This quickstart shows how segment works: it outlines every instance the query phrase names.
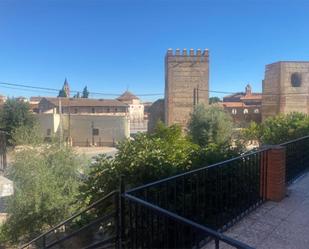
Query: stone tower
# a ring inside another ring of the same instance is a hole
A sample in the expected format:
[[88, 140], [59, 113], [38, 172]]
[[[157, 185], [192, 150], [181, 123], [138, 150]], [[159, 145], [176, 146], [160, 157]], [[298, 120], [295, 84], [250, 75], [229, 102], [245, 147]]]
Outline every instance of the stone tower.
[[172, 49], [168, 49], [165, 59], [165, 122], [167, 125], [180, 124], [182, 128], [186, 128], [191, 113], [196, 104], [201, 103], [208, 105], [209, 93], [209, 54], [207, 49], [202, 52], [199, 48], [196, 52], [192, 49], [190, 49], [189, 54], [185, 48], [181, 53], [177, 48], [174, 54]]
[[300, 112], [309, 114], [309, 61], [305, 62], [287, 61], [282, 61], [267, 65], [266, 64], [265, 77], [263, 83], [262, 112], [262, 118], [264, 121], [267, 117], [274, 116], [280, 113]]

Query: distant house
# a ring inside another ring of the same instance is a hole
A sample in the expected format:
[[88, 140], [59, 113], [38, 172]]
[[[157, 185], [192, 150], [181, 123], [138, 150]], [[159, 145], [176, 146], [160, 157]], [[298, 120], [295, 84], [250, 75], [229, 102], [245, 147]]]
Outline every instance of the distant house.
[[128, 105], [117, 100], [111, 99], [97, 99], [75, 98], [49, 98], [43, 97], [38, 104], [38, 112], [37, 116], [41, 129], [41, 131], [46, 138], [54, 137], [58, 137], [64, 141], [67, 141], [74, 146], [114, 146], [115, 143], [129, 137], [129, 131], [130, 127], [128, 109]]
[[145, 120], [144, 113], [144, 104], [142, 103], [141, 102], [139, 98], [132, 93], [128, 91], [125, 91], [122, 95], [117, 98], [117, 100], [128, 105], [128, 110], [130, 122], [130, 125], [131, 133], [135, 133], [139, 131], [147, 131], [147, 120]]
[[119, 114], [123, 115], [128, 113], [128, 105], [124, 103], [114, 99], [99, 99], [77, 98], [53, 98], [43, 97], [39, 103], [38, 106], [39, 113], [52, 113], [73, 114], [93, 114], [100, 115], [98, 114], [115, 115]]
[[241, 123], [253, 121], [257, 122], [261, 122], [261, 113], [262, 97], [262, 93], [253, 93], [250, 85], [248, 84], [245, 89], [245, 92], [235, 93], [237, 94], [230, 95], [223, 97], [223, 101], [222, 104], [224, 109], [229, 113], [230, 113], [233, 119], [237, 123]]

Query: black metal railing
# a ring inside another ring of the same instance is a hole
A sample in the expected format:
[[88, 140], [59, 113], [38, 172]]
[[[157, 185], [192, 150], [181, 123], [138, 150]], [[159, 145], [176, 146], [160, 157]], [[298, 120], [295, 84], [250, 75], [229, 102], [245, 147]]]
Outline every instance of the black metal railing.
[[214, 248], [219, 249], [221, 245], [228, 245], [234, 248], [243, 249], [253, 249], [253, 248], [243, 243], [228, 237], [211, 229], [201, 225], [195, 222], [180, 216], [132, 195], [125, 193], [124, 196], [126, 202], [128, 213], [128, 233], [126, 236], [126, 248], [145, 248], [149, 249], [166, 248], [202, 248], [209, 239], [214, 239]]
[[119, 222], [119, 191], [114, 191], [94, 203], [82, 211], [74, 215], [38, 237], [21, 247], [23, 249], [44, 248], [42, 249], [53, 248], [83, 248], [87, 249], [98, 248], [116, 248], [119, 240], [120, 223]]
[[217, 231], [224, 231], [249, 212], [266, 200], [267, 170], [267, 149], [259, 151], [235, 158], [219, 163], [158, 181], [127, 191], [127, 195], [131, 195], [164, 209]]
[[294, 180], [305, 172], [309, 170], [309, 136], [308, 136], [297, 139], [281, 144], [280, 145], [286, 148], [286, 183], [289, 184], [293, 182]]

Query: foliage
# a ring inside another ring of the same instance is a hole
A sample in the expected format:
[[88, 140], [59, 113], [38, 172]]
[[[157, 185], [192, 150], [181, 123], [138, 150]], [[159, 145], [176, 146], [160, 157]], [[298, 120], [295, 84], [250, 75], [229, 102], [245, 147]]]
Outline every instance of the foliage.
[[140, 133], [136, 136], [134, 140], [127, 140], [118, 144], [118, 152], [114, 158], [107, 157], [103, 155], [96, 157], [88, 178], [85, 183], [81, 188], [82, 198], [87, 203], [94, 201], [115, 189], [118, 188], [120, 176], [124, 176], [126, 187], [129, 188], [140, 185], [185, 171], [192, 168], [192, 156], [199, 147], [193, 144], [182, 135], [180, 127], [175, 125], [168, 128], [159, 123], [155, 133], [149, 135]]
[[210, 97], [209, 100], [209, 104], [213, 104], [216, 103], [221, 102], [221, 99], [218, 97]]
[[75, 98], [80, 98], [80, 92], [78, 92], [72, 97]]
[[64, 88], [63, 88], [60, 90], [59, 91], [58, 97], [68, 97], [66, 92]]
[[12, 98], [13, 99], [8, 99], [3, 106], [3, 107], [0, 114], [1, 116], [1, 128], [8, 133], [8, 138], [11, 139], [12, 135], [12, 134], [17, 128], [22, 127], [29, 127], [27, 128], [32, 129], [36, 122], [33, 112], [32, 114], [30, 110], [30, 106], [28, 103]]
[[188, 127], [189, 129], [189, 135], [194, 143], [204, 147], [212, 143], [220, 145], [228, 144], [228, 146], [231, 142], [233, 131], [233, 123], [231, 118], [221, 107], [211, 106], [205, 109], [204, 105], [198, 105], [194, 110], [191, 116]]
[[75, 209], [73, 203], [77, 194], [80, 181], [80, 178], [77, 170], [81, 167], [81, 162], [71, 149], [66, 147], [59, 147], [59, 145], [52, 144], [39, 147], [28, 146], [15, 153], [14, 161], [9, 169], [8, 176], [14, 183], [14, 195], [9, 197], [7, 211], [10, 216], [3, 226], [2, 231], [7, 239], [13, 242], [24, 240], [28, 240], [34, 237], [70, 216]]
[[297, 138], [304, 136], [309, 135], [309, 116], [305, 115], [306, 114], [298, 113], [294, 112], [289, 114], [280, 114], [274, 117], [271, 117], [265, 120], [262, 124], [258, 125], [253, 123], [246, 129], [245, 129], [243, 133], [246, 140], [257, 140], [261, 144], [278, 144]]
[[82, 98], [88, 98], [89, 96], [89, 92], [87, 88], [87, 86], [85, 86], [82, 93]]
[[40, 131], [40, 127], [36, 123], [33, 127], [25, 126], [20, 126], [13, 130], [12, 135], [11, 144], [18, 145], [38, 145], [42, 144], [44, 140], [43, 135]]

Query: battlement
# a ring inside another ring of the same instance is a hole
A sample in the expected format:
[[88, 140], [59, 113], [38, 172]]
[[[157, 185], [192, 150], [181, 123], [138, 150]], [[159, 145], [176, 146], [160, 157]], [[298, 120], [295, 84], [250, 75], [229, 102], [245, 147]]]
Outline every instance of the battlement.
[[174, 52], [172, 48], [168, 49], [166, 55], [166, 59], [169, 61], [195, 61], [208, 62], [209, 54], [209, 50], [204, 48], [203, 53], [201, 49], [195, 49], [197, 50], [192, 49], [192, 48], [188, 50], [185, 48], [182, 50], [181, 51], [178, 47]]
[[169, 56], [191, 56], [189, 57], [196, 56], [194, 57], [201, 56], [208, 57], [209, 55], [209, 51], [208, 49], [204, 49], [203, 53], [201, 49], [199, 49], [195, 50], [191, 48], [189, 51], [185, 48], [181, 51], [178, 47], [174, 52], [173, 49], [169, 48], [166, 55]]

